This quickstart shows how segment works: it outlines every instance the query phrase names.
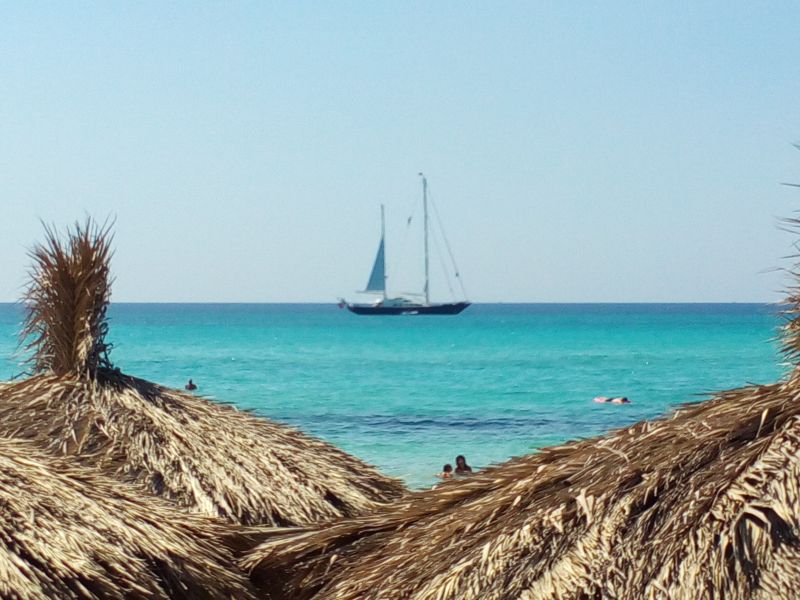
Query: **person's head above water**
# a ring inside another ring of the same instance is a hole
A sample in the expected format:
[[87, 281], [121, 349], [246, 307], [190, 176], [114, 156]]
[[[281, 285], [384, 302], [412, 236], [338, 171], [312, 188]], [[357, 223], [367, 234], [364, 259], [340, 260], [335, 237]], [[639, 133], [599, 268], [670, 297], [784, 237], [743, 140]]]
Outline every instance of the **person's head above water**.
[[451, 464], [448, 463], [443, 466], [443, 471], [444, 473], [448, 473], [452, 472], [453, 468]]
[[466, 459], [464, 455], [458, 455], [456, 458], [456, 467], [455, 471], [457, 474], [470, 473], [472, 472], [472, 468], [468, 465]]

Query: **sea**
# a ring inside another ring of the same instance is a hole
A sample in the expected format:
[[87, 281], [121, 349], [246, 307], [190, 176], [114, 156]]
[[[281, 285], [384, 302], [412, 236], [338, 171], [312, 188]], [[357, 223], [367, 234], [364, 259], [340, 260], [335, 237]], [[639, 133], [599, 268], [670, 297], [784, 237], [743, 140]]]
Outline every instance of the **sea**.
[[[786, 373], [778, 339], [782, 321], [776, 306], [760, 304], [475, 304], [459, 316], [357, 316], [330, 304], [114, 304], [109, 310], [111, 359], [124, 372], [181, 389], [191, 377], [198, 386], [197, 393], [287, 424], [324, 439], [402, 479], [414, 489], [433, 485], [435, 474], [462, 453], [475, 470], [569, 440], [589, 437], [662, 415], [682, 404], [699, 401], [719, 390], [775, 381]], [[0, 381], [25, 375], [25, 354], [18, 349], [18, 333], [23, 314], [20, 304], [0, 304]], [[626, 405], [597, 404], [594, 396], [624, 396], [632, 402]]]

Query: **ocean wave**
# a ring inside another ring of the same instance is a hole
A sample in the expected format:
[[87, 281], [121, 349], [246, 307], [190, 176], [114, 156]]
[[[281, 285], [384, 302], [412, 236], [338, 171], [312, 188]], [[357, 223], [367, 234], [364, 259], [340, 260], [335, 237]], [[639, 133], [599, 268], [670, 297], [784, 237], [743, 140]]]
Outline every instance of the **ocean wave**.
[[325, 426], [359, 427], [383, 430], [440, 430], [444, 429], [477, 430], [509, 430], [550, 428], [557, 424], [554, 420], [549, 418], [524, 416], [516, 417], [463, 417], [441, 416], [374, 415], [328, 414], [307, 414], [300, 417], [296, 415], [277, 417], [278, 420], [295, 425], [301, 425], [307, 427], [316, 425]]

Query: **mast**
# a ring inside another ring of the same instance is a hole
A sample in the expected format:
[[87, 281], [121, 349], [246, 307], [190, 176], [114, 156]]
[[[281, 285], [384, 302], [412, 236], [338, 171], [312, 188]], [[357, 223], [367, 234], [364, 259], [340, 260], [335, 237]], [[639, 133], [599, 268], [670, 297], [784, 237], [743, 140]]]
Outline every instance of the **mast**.
[[419, 173], [419, 176], [422, 177], [423, 193], [424, 230], [424, 270], [425, 278], [424, 287], [425, 303], [426, 305], [430, 304], [429, 283], [429, 222], [427, 196], [427, 180], [423, 173]]

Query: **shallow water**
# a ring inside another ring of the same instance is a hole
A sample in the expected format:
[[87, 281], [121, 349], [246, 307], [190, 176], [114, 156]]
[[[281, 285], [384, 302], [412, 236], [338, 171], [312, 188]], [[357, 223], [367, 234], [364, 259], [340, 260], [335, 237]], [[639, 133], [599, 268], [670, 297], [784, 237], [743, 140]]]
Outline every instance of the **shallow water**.
[[[358, 317], [331, 305], [114, 304], [110, 310], [112, 361], [128, 373], [180, 388], [191, 376], [199, 386], [198, 392], [293, 425], [324, 438], [418, 487], [432, 484], [434, 473], [461, 453], [477, 468], [572, 438], [589, 436], [660, 414], [677, 404], [697, 400], [710, 391], [775, 380], [784, 372], [775, 340], [779, 319], [773, 306], [747, 304], [557, 305], [475, 305], [457, 317]], [[0, 304], [0, 380], [24, 371], [15, 353], [20, 307]], [[597, 404], [591, 400], [598, 395], [627, 395], [633, 404], [621, 406]]]

